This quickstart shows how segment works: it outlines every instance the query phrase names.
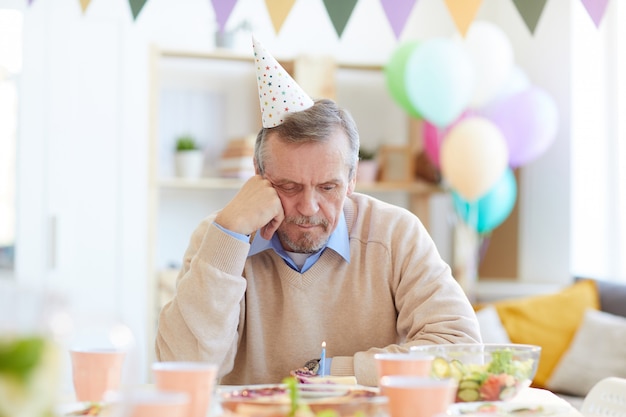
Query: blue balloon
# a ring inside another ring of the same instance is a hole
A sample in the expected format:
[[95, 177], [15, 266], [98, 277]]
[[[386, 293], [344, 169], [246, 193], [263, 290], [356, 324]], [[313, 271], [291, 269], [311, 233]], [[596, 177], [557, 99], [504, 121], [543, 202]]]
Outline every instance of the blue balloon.
[[424, 42], [418, 47], [413, 49], [407, 59], [406, 63], [404, 84], [406, 88], [406, 95], [409, 101], [426, 120], [442, 128], [447, 126], [458, 118], [466, 109], [471, 99], [474, 89], [475, 75], [470, 56], [460, 43], [446, 38], [434, 38]]
[[504, 174], [492, 188], [484, 195], [474, 202], [469, 202], [464, 199], [453, 189], [452, 194], [455, 211], [467, 224], [481, 234], [488, 233], [500, 225], [510, 214], [515, 204], [517, 196], [517, 186], [514, 174], [511, 168], [507, 168]]

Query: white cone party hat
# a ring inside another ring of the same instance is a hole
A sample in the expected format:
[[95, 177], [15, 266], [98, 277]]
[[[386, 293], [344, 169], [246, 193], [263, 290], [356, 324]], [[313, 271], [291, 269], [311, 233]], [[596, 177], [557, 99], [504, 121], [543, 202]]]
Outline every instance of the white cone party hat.
[[301, 88], [288, 73], [278, 62], [260, 43], [254, 36], [252, 37], [259, 95], [262, 120], [263, 127], [268, 128], [275, 127], [283, 123], [286, 114], [305, 110], [313, 106], [313, 101]]

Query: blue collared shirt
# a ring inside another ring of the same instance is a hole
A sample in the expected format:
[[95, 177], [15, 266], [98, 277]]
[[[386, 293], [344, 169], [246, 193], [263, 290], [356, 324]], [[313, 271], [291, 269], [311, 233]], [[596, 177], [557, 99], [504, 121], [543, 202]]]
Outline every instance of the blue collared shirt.
[[[350, 250], [347, 224], [342, 211], [337, 227], [330, 236], [326, 245], [316, 253], [309, 255], [301, 269], [296, 265], [283, 248], [276, 234], [274, 234], [270, 240], [264, 239], [258, 232], [255, 236], [249, 251], [248, 256], [252, 256], [269, 249], [274, 250], [293, 269], [301, 273], [305, 272], [313, 266], [326, 248], [332, 249], [345, 259], [349, 264], [350, 260]], [[232, 232], [216, 224], [217, 227], [234, 237], [247, 242], [250, 237]]]

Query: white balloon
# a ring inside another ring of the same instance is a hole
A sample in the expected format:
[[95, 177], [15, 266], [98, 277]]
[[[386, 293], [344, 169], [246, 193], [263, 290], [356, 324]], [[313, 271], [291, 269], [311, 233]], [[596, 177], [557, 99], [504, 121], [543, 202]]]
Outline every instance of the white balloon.
[[462, 120], [451, 129], [444, 139], [441, 147], [440, 156], [441, 169], [443, 177], [457, 193], [470, 202], [476, 200], [488, 192], [496, 182], [500, 179], [507, 167], [508, 159], [508, 150], [506, 142], [501, 132], [494, 123], [483, 117], [471, 116]]
[[530, 81], [524, 70], [520, 66], [515, 65], [510, 72], [507, 78], [496, 95], [488, 104], [494, 103], [507, 98], [524, 91], [531, 87]]
[[490, 101], [498, 92], [509, 76], [514, 65], [514, 54], [512, 46], [506, 34], [495, 24], [483, 21], [476, 21], [470, 26], [465, 39], [465, 44], [474, 66], [476, 79], [474, 92], [470, 102], [470, 107], [479, 108]]

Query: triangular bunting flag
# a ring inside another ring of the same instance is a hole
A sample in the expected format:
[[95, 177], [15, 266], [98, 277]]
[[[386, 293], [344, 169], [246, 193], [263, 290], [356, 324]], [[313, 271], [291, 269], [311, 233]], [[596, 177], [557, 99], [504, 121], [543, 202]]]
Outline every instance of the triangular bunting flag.
[[29, 6], [33, 4], [32, 3], [35, 1], [33, 0], [28, 0], [28, 4]]
[[80, 0], [80, 4], [82, 12], [85, 13], [91, 1], [92, 0]]
[[458, 30], [462, 36], [465, 36], [470, 25], [474, 19], [479, 8], [483, 0], [445, 0], [445, 2]]
[[388, 20], [394, 32], [396, 39], [399, 39], [405, 25], [412, 9], [417, 0], [381, 0], [381, 3], [386, 14]]
[[233, 10], [237, 0], [212, 0], [218, 26], [218, 29], [220, 33], [224, 32], [226, 24]]
[[136, 21], [137, 17], [143, 8], [147, 0], [129, 0], [130, 7], [132, 12], [133, 18]]
[[285, 20], [292, 8], [295, 3], [295, 0], [265, 0], [266, 6], [270, 15], [274, 28], [276, 34], [278, 34]]
[[324, 4], [330, 18], [336, 31], [338, 36], [341, 37], [347, 23], [351, 15], [358, 0], [323, 0]]
[[513, 2], [528, 28], [533, 35], [537, 25], [542, 13], [547, 0], [513, 0]]
[[605, 13], [608, 2], [608, 0], [581, 0], [585, 8], [592, 19], [596, 27], [599, 27], [601, 21]]

